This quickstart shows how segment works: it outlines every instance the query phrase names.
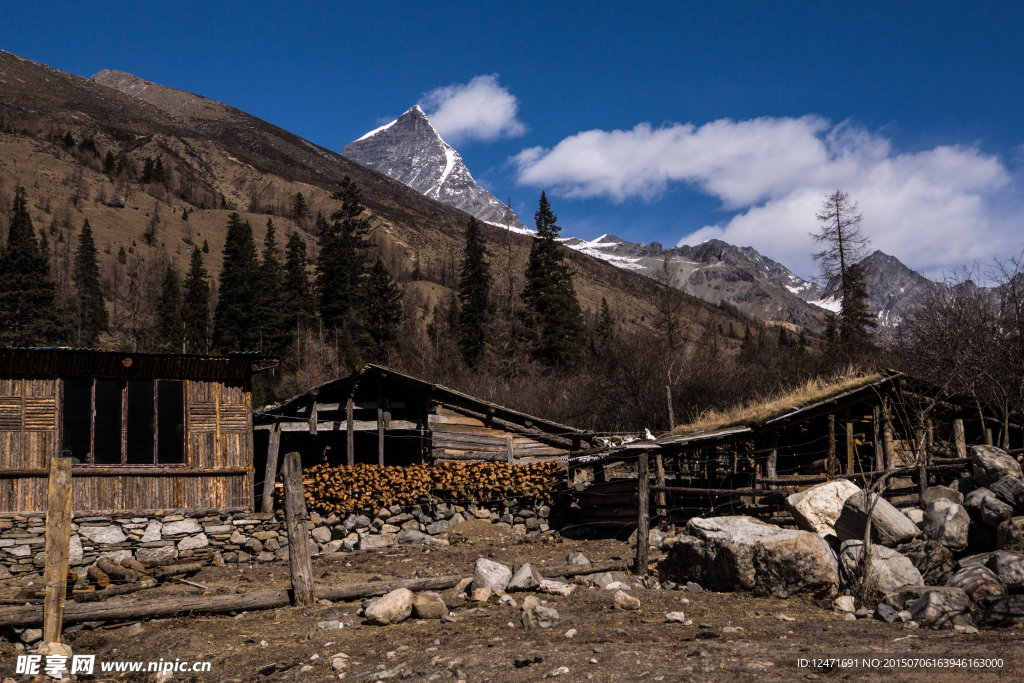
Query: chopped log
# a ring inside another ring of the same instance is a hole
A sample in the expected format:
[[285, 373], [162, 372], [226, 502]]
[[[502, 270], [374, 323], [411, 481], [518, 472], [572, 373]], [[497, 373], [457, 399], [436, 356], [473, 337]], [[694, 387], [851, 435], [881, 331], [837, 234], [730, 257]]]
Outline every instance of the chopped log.
[[170, 565], [159, 567], [153, 572], [153, 576], [161, 581], [173, 576], [182, 576], [196, 573], [204, 569], [205, 563], [194, 562], [186, 564]]
[[104, 557], [97, 561], [96, 566], [102, 571], [111, 579], [118, 583], [133, 583], [138, 579], [139, 575], [135, 570], [119, 566], [113, 562], [110, 558]]
[[121, 560], [120, 565], [122, 567], [134, 570], [140, 575], [149, 573], [145, 565], [133, 558], [128, 558]]
[[110, 580], [108, 575], [96, 566], [88, 567], [87, 575], [90, 582], [100, 588], [105, 588], [109, 586]]
[[109, 597], [129, 594], [143, 590], [156, 587], [159, 583], [154, 579], [146, 577], [143, 581], [126, 585], [112, 587], [99, 591], [95, 591], [79, 593], [72, 596], [72, 600], [77, 603], [88, 602], [96, 602], [104, 600]]

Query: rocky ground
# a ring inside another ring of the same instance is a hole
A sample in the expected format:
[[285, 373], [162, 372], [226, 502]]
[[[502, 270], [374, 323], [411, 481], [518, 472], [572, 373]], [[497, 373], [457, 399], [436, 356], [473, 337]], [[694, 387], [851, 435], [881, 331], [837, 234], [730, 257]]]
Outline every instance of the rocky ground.
[[[569, 681], [883, 680], [888, 681], [1019, 680], [1024, 674], [1024, 651], [1020, 628], [981, 629], [973, 635], [954, 630], [907, 629], [870, 618], [849, 620], [826, 601], [760, 598], [747, 594], [634, 588], [628, 593], [640, 601], [639, 611], [612, 609], [614, 591], [579, 586], [568, 596], [515, 593], [516, 607], [496, 600], [477, 604], [443, 591], [454, 621], [410, 619], [393, 626], [372, 626], [359, 615], [360, 601], [237, 615], [193, 616], [157, 621], [83, 628], [67, 633], [66, 642], [79, 654], [97, 654], [97, 661], [146, 661], [179, 658], [212, 663], [210, 673], [176, 673], [170, 681], [314, 681], [341, 680], [482, 681], [533, 681], [553, 676]], [[440, 550], [406, 547], [347, 553], [342, 561], [313, 560], [317, 582], [329, 584], [460, 574], [470, 577], [478, 557], [489, 558], [517, 568], [527, 562], [547, 568], [564, 562], [570, 552], [581, 552], [593, 561], [631, 557], [629, 546], [618, 541], [574, 541], [554, 537], [499, 537], [491, 525], [471, 521], [459, 530], [466, 540]], [[287, 562], [211, 567], [191, 578], [214, 594], [288, 586]], [[559, 623], [550, 629], [523, 629], [521, 607], [526, 595], [535, 595], [559, 613]], [[1001, 668], [927, 666], [929, 659], [1001, 659]], [[168, 585], [123, 599], [141, 599], [201, 591], [194, 587]], [[15, 644], [0, 642], [0, 675], [14, 677]], [[154, 681], [157, 674], [104, 674], [97, 671], [91, 680]], [[799, 666], [800, 659], [856, 659], [856, 666], [843, 666], [843, 661]], [[666, 613], [680, 611], [687, 623], [666, 623]], [[319, 622], [340, 621], [341, 630], [318, 630]]]

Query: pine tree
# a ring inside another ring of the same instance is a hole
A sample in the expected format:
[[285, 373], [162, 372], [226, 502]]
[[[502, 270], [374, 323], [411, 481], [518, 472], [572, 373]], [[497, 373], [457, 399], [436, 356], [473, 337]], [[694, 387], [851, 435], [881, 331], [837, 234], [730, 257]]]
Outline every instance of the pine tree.
[[39, 249], [28, 210], [25, 188], [17, 186], [12, 206], [7, 244], [0, 252], [0, 346], [28, 346], [64, 343], [70, 336], [70, 330], [61, 317], [60, 311], [55, 302], [56, 286], [49, 276], [49, 264]]
[[396, 349], [398, 336], [398, 328], [402, 321], [404, 313], [402, 304], [403, 292], [393, 280], [382, 260], [378, 258], [370, 272], [366, 285], [366, 291], [363, 300], [363, 326], [367, 339], [367, 354], [372, 361], [385, 362], [389, 360]]
[[877, 319], [868, 305], [868, 294], [863, 267], [858, 263], [847, 268], [845, 279], [846, 292], [842, 300], [842, 306], [839, 318], [839, 337], [848, 352], [855, 353], [866, 350], [871, 344], [871, 330], [877, 327]]
[[329, 224], [325, 221], [319, 232], [318, 241], [320, 248], [317, 264], [316, 288], [321, 318], [328, 328], [340, 329], [352, 323], [351, 314], [359, 309], [363, 276], [365, 272], [364, 255], [365, 244], [362, 237], [369, 232], [369, 222], [361, 216], [363, 209], [359, 187], [346, 175], [339, 190], [332, 195], [333, 199], [342, 203], [341, 208], [333, 213]]
[[118, 252], [116, 256], [117, 262], [123, 265], [127, 263], [127, 253], [124, 246], [121, 245]]
[[66, 147], [71, 148], [75, 146], [75, 141], [72, 135], [69, 130], [66, 134], [63, 139], [63, 143]]
[[610, 337], [614, 328], [614, 322], [611, 314], [609, 305], [605, 297], [602, 297], [601, 309], [597, 327], [597, 333], [600, 338], [605, 339]]
[[293, 232], [289, 238], [285, 251], [285, 259], [282, 290], [283, 294], [282, 309], [285, 315], [284, 324], [288, 334], [302, 326], [308, 326], [315, 317], [316, 306], [307, 272], [307, 251], [305, 242], [298, 232]]
[[103, 171], [106, 175], [111, 175], [115, 169], [115, 159], [113, 154], [111, 150], [108, 150], [104, 158]]
[[210, 321], [209, 310], [211, 290], [207, 271], [200, 251], [193, 249], [189, 269], [183, 286], [182, 319], [187, 350], [191, 353], [209, 353], [209, 325]]
[[158, 326], [158, 337], [163, 348], [169, 351], [184, 350], [185, 336], [182, 295], [178, 274], [172, 263], [168, 262], [157, 308]]
[[544, 366], [574, 370], [583, 362], [586, 345], [586, 328], [581, 308], [576, 297], [571, 273], [564, 261], [563, 247], [556, 241], [560, 228], [556, 223], [557, 217], [552, 211], [546, 195], [543, 191], [535, 217], [537, 232], [529, 257], [523, 298], [529, 309], [532, 319], [528, 321], [534, 329], [535, 340], [533, 354]]
[[143, 184], [147, 184], [153, 181], [154, 169], [154, 163], [152, 157], [146, 157], [144, 161], [143, 172], [142, 171], [141, 181]]
[[161, 183], [165, 182], [166, 178], [164, 168], [162, 161], [162, 157], [158, 156], [155, 161], [152, 177], [153, 181]]
[[79, 238], [79, 244], [75, 261], [74, 278], [78, 295], [78, 318], [79, 322], [78, 345], [90, 346], [94, 344], [100, 333], [107, 329], [108, 318], [100, 285], [99, 268], [97, 261], [97, 253], [91, 228], [87, 218], [83, 224]]
[[267, 220], [262, 259], [259, 265], [258, 281], [253, 302], [254, 324], [259, 326], [262, 350], [267, 352], [282, 353], [287, 345], [288, 331], [285, 327], [283, 304], [284, 295], [282, 267], [278, 255], [276, 236], [276, 229], [271, 219]]
[[470, 217], [465, 234], [465, 247], [461, 266], [458, 292], [459, 300], [459, 347], [466, 364], [472, 368], [478, 367], [483, 358], [486, 350], [488, 325], [491, 315], [490, 290], [493, 278], [490, 272], [489, 255], [480, 230], [480, 224], [475, 217]]
[[231, 213], [229, 218], [214, 321], [213, 346], [221, 352], [236, 351], [253, 351], [259, 349], [259, 330], [252, 303], [257, 299], [259, 268], [256, 249], [251, 226], [236, 213]]
[[297, 221], [303, 218], [307, 215], [308, 211], [307, 205], [303, 193], [299, 192], [294, 195], [293, 202], [293, 216]]
[[204, 241], [202, 248], [202, 252], [205, 253], [209, 253], [209, 247], [208, 242], [205, 238]]

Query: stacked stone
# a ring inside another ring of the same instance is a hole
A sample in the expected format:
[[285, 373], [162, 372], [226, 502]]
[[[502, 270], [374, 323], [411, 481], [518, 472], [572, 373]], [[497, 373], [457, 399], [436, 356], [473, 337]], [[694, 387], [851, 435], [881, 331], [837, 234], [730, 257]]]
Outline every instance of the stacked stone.
[[[146, 563], [156, 563], [179, 559], [219, 557], [225, 562], [267, 562], [287, 559], [289, 542], [284, 521], [273, 514], [211, 508], [187, 515], [171, 510], [137, 515], [76, 517], [72, 524], [69, 564], [72, 568], [92, 565], [103, 556], [118, 562], [131, 557]], [[393, 506], [374, 512], [353, 513], [343, 519], [335, 515], [324, 518], [313, 511], [307, 524], [311, 554], [385, 547], [395, 544], [425, 544], [446, 545], [449, 528], [469, 519], [485, 520], [512, 534], [536, 535], [550, 529], [551, 508], [543, 504], [536, 509], [465, 507], [444, 503]], [[0, 518], [0, 581], [15, 576], [40, 574], [45, 566], [45, 516], [34, 515], [10, 515]]]

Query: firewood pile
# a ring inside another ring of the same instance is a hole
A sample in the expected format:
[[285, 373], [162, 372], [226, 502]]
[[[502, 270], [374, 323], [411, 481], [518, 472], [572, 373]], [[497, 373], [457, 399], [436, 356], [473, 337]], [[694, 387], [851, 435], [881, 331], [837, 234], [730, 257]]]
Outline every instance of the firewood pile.
[[[556, 488], [564, 483], [564, 474], [558, 462], [540, 462], [523, 465], [510, 465], [506, 463], [486, 462], [482, 463], [449, 463], [433, 465], [387, 466], [359, 464], [353, 466], [320, 464], [302, 470], [307, 509], [323, 515], [342, 514], [363, 510], [377, 510], [386, 506], [415, 504], [428, 497], [441, 501], [498, 501], [514, 497], [550, 504]], [[275, 491], [275, 509], [283, 508], [279, 486]]]

